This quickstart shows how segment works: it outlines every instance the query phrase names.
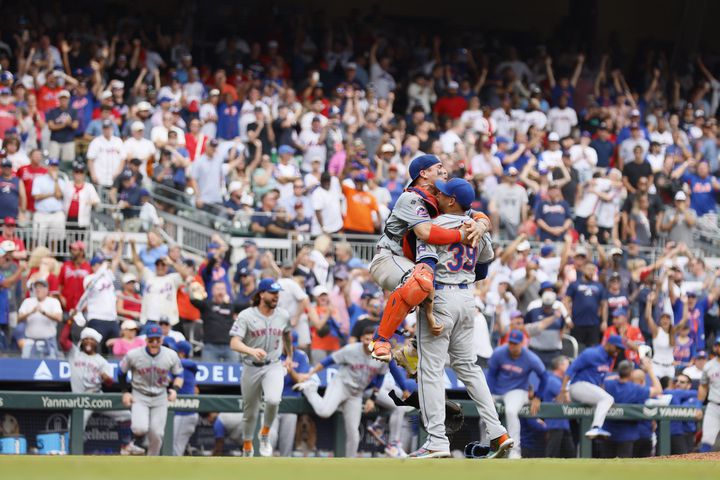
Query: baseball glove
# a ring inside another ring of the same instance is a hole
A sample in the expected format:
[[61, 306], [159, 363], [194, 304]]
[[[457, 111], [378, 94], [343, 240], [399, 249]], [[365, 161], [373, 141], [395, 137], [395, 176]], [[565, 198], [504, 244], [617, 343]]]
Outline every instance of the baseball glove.
[[451, 400], [446, 400], [445, 405], [446, 418], [445, 419], [446, 435], [452, 435], [461, 429], [464, 423], [464, 415], [460, 404]]

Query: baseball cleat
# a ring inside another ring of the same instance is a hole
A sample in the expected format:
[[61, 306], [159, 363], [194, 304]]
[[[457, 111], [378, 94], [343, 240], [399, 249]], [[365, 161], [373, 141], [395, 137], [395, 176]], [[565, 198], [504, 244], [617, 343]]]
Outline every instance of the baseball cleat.
[[120, 450], [120, 455], [146, 455], [146, 450], [134, 444], [134, 442], [131, 442], [126, 445], [123, 445]]
[[243, 457], [254, 457], [254, 450], [252, 449], [248, 450], [243, 450]]
[[260, 435], [259, 440], [259, 453], [261, 457], [271, 457], [273, 454], [273, 449], [271, 444], [269, 440], [269, 435]]
[[609, 431], [605, 430], [600, 427], [593, 427], [585, 433], [586, 438], [595, 439], [600, 437], [607, 438], [611, 436], [611, 434]]
[[508, 452], [514, 445], [514, 440], [507, 435], [508, 434], [504, 434], [499, 437], [495, 439], [491, 440], [490, 448], [490, 452], [484, 457], [487, 459], [504, 458], [507, 456]]
[[408, 458], [415, 459], [445, 458], [451, 458], [451, 452], [447, 451], [432, 451], [423, 447], [408, 455]]
[[377, 360], [385, 362], [389, 362], [392, 359], [391, 346], [390, 342], [383, 340], [377, 340], [370, 343], [371, 356]]
[[416, 376], [417, 372], [418, 362], [419, 361], [416, 348], [410, 343], [404, 345], [400, 348], [396, 348], [393, 352], [393, 358], [399, 366], [405, 369], [408, 374], [408, 376], [412, 378]]
[[478, 459], [486, 458], [491, 451], [489, 445], [482, 445], [480, 441], [475, 441], [466, 445], [464, 451], [465, 458]]

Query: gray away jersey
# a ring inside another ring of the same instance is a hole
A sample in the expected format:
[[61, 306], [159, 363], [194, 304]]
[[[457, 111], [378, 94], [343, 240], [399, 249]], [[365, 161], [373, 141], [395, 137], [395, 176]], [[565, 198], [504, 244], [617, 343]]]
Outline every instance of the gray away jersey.
[[[274, 362], [279, 360], [283, 349], [283, 333], [291, 331], [290, 316], [288, 312], [281, 308], [276, 308], [272, 314], [268, 317], [262, 314], [256, 306], [244, 310], [239, 314], [229, 332], [230, 336], [239, 337], [245, 345], [254, 348], [262, 348], [267, 354], [266, 361]], [[243, 359], [245, 363], [252, 364], [255, 360], [249, 355], [245, 355]]]
[[708, 385], [708, 400], [714, 403], [720, 404], [720, 359], [716, 358], [707, 362], [703, 369], [700, 383], [704, 385]]
[[71, 391], [74, 393], [97, 393], [101, 392], [102, 380], [102, 374], [104, 373], [111, 377], [113, 373], [111, 365], [100, 354], [88, 355], [74, 344], [68, 353], [68, 357], [70, 368], [70, 375]]
[[423, 223], [428, 222], [432, 220], [423, 200], [417, 193], [409, 192], [403, 192], [400, 196], [395, 204], [391, 213], [386, 222], [384, 233], [378, 243], [378, 247], [389, 249], [394, 255], [403, 256], [402, 245], [402, 239], [405, 234], [417, 225]]
[[337, 378], [350, 388], [353, 395], [357, 395], [363, 392], [377, 375], [384, 375], [388, 370], [388, 364], [374, 359], [370, 355], [365, 353], [363, 343], [357, 343], [349, 344], [337, 351], [331, 354], [334, 361], [338, 366]]
[[166, 393], [167, 388], [171, 380], [170, 374], [177, 376], [182, 375], [183, 370], [180, 359], [175, 351], [163, 346], [158, 354], [154, 357], [149, 354], [145, 347], [138, 347], [128, 352], [119, 364], [122, 373], [132, 371], [132, 389], [146, 396], [154, 396]]
[[[435, 282], [445, 284], [470, 284], [475, 282], [475, 265], [480, 262], [486, 263], [492, 260], [493, 254], [489, 234], [485, 234], [477, 247], [472, 247], [459, 243], [444, 245], [432, 245], [418, 240], [416, 247], [416, 257], [417, 261], [427, 258], [434, 258], [437, 263], [435, 271]], [[456, 229], [472, 218], [464, 214], [443, 214], [433, 219], [433, 224], [449, 229]]]

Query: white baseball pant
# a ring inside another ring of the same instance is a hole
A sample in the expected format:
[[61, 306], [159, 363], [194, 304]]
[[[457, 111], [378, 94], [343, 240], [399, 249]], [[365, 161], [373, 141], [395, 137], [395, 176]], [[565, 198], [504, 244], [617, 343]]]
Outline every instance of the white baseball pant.
[[362, 392], [355, 393], [338, 378], [335, 376], [326, 389], [324, 396], [320, 396], [316, 389], [305, 389], [303, 393], [317, 415], [322, 418], [328, 418], [335, 413], [341, 404], [343, 407], [343, 415], [346, 439], [345, 452], [345, 457], [356, 457], [360, 439], [359, 429], [362, 413], [363, 401]]
[[[294, 413], [282, 413], [277, 415], [271, 426], [269, 437], [274, 450], [278, 452], [281, 457], [291, 457], [293, 453], [294, 447], [296, 429], [298, 416]], [[268, 424], [264, 420], [262, 424]]]
[[445, 391], [444, 370], [446, 354], [450, 354], [450, 365], [456, 373], [459, 380], [463, 382], [469, 395], [474, 402], [491, 440], [506, 433], [506, 429], [500, 423], [494, 402], [481, 367], [476, 364], [477, 356], [472, 344], [474, 325], [475, 305], [472, 291], [459, 289], [436, 290], [433, 311], [436, 322], [443, 322], [444, 328], [440, 336], [435, 336], [430, 333], [424, 310], [420, 309], [416, 330], [419, 360], [418, 375], [418, 392], [423, 422], [428, 435], [424, 448], [435, 451], [449, 451], [449, 441], [445, 432]]
[[570, 396], [572, 400], [578, 402], [595, 406], [595, 409], [592, 426], [602, 428], [607, 414], [614, 402], [614, 398], [602, 388], [589, 382], [582, 381], [570, 384], [569, 389]]
[[136, 391], [132, 392], [133, 400], [131, 411], [131, 430], [135, 436], [141, 436], [148, 435], [148, 439], [149, 443], [147, 451], [147, 455], [152, 456], [158, 456], [160, 452], [163, 440], [167, 416], [168, 406], [167, 396], [164, 393], [156, 396], [146, 396]]
[[194, 413], [189, 415], [181, 415], [175, 414], [173, 424], [173, 456], [183, 456], [187, 447], [189, 441], [195, 431], [199, 418], [199, 413]]
[[241, 383], [243, 406], [243, 434], [245, 442], [253, 440], [262, 398], [264, 395], [265, 406], [264, 421], [266, 422], [263, 426], [269, 426], [274, 421], [278, 411], [284, 384], [284, 371], [281, 362], [277, 361], [267, 365], [258, 367], [251, 365], [243, 364]]
[[[505, 420], [509, 436], [515, 441], [511, 451], [518, 455], [521, 453], [520, 441], [521, 437], [521, 429], [519, 415], [520, 409], [529, 402], [528, 390], [516, 389], [509, 391], [502, 395], [494, 395], [494, 399], [503, 401], [505, 412]], [[482, 432], [484, 429], [482, 419], [480, 422]]]
[[702, 425], [703, 432], [702, 433], [701, 444], [705, 444], [713, 447], [720, 431], [720, 404], [711, 402], [708, 402], [705, 412]]
[[374, 256], [369, 266], [369, 270], [372, 278], [382, 288], [387, 291], [392, 291], [399, 286], [406, 272], [414, 268], [415, 263], [403, 256], [394, 255], [388, 250], [383, 248]]

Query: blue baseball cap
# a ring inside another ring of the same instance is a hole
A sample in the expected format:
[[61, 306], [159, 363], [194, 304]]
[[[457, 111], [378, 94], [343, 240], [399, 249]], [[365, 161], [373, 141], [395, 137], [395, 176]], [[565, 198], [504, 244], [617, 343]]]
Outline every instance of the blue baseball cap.
[[608, 337], [608, 341], [607, 343], [615, 346], [620, 348], [624, 348], [624, 346], [622, 338], [620, 335], [611, 335]]
[[358, 173], [352, 176], [352, 179], [357, 182], [367, 182], [367, 176], [366, 174], [361, 172], [362, 173]]
[[541, 283], [539, 290], [541, 292], [544, 290], [549, 289], [553, 289], [551, 290], [555, 291], [555, 285], [553, 282], [549, 281], [545, 281]]
[[176, 342], [176, 350], [178, 353], [182, 353], [186, 356], [190, 356], [189, 355], [192, 350], [192, 345], [187, 341], [183, 340], [183, 341]]
[[614, 317], [623, 316], [627, 317], [628, 313], [627, 309], [620, 307], [619, 307], [614, 310], [613, 309], [612, 316]]
[[162, 335], [162, 331], [160, 327], [156, 325], [148, 325], [145, 330], [145, 334], [147, 338], [160, 338], [164, 335]]
[[411, 162], [408, 170], [411, 181], [413, 181], [419, 177], [421, 171], [429, 168], [436, 164], [441, 163], [438, 157], [434, 155], [425, 154], [416, 158]]
[[554, 245], [544, 245], [540, 250], [540, 255], [544, 257], [554, 252], [556, 250], [555, 249]]
[[258, 292], [264, 292], [277, 293], [282, 290], [281, 286], [275, 279], [271, 278], [268, 278], [261, 280], [258, 286]]
[[207, 250], [220, 248], [220, 244], [216, 242], [210, 242], [207, 246]]
[[100, 255], [95, 255], [90, 261], [90, 265], [93, 266], [94, 266], [105, 261], [106, 260], [104, 256]]
[[173, 350], [177, 351], [177, 342], [172, 338], [168, 336], [163, 338], [163, 340], [162, 345]]
[[281, 145], [278, 149], [278, 154], [282, 155], [284, 154], [288, 154], [292, 155], [295, 153], [295, 149], [292, 147], [288, 145]]
[[475, 199], [475, 190], [469, 182], [460, 178], [453, 178], [446, 182], [439, 180], [435, 182], [435, 187], [443, 194], [450, 197], [454, 197], [461, 207], [465, 208], [469, 208], [472, 203]]
[[524, 335], [523, 334], [520, 330], [514, 329], [509, 333], [508, 342], [510, 343], [519, 344], [517, 343], [522, 343], [524, 339]]
[[57, 166], [60, 164], [60, 160], [56, 158], [48, 158], [47, 163], [48, 166]]
[[508, 138], [500, 136], [498, 137], [496, 137], [496, 144], [509, 143], [510, 143]]
[[172, 100], [172, 98], [167, 96], [162, 96], [158, 101], [158, 103], [162, 103], [171, 102]]

